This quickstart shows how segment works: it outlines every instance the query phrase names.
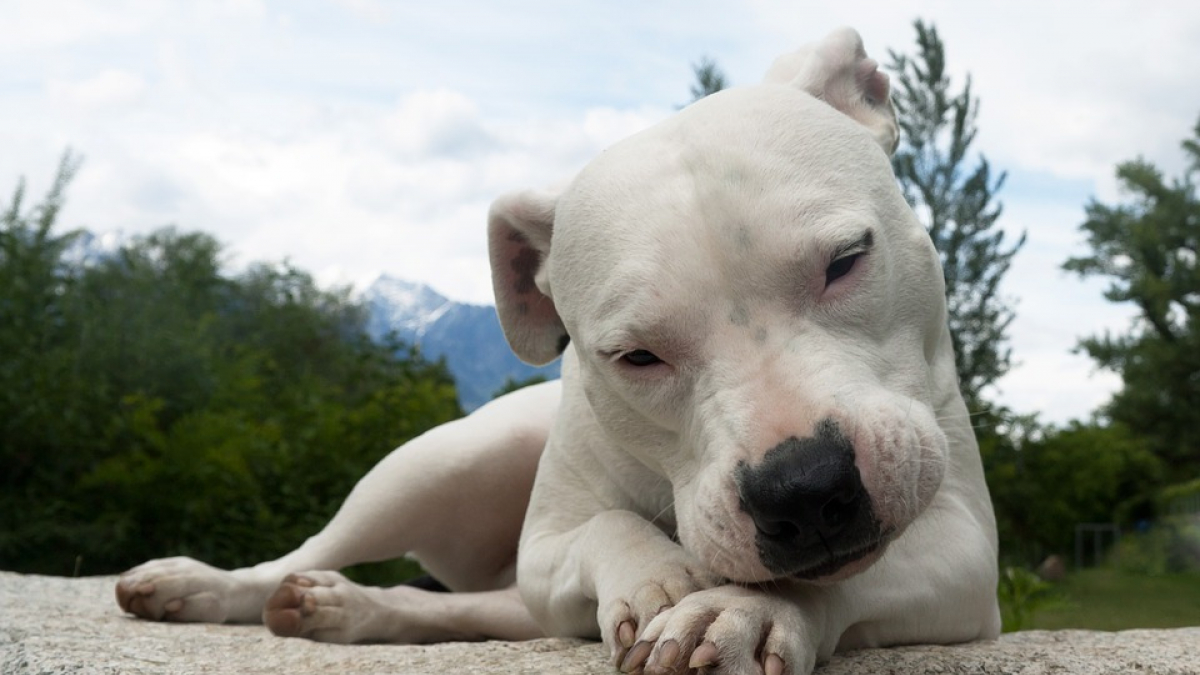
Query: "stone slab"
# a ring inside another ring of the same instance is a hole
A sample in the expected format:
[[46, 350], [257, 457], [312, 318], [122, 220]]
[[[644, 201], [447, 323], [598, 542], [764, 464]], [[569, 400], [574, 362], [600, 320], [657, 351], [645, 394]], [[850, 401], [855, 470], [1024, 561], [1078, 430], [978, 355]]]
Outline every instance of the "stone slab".
[[[112, 595], [115, 577], [61, 578], [0, 572], [0, 675], [195, 675], [220, 673], [310, 675], [337, 673], [380, 675], [511, 673], [570, 675], [613, 675], [600, 644], [578, 640], [546, 639], [521, 642], [451, 643], [425, 646], [333, 645], [273, 637], [262, 626], [165, 624], [136, 620], [121, 613]], [[997, 641], [954, 646], [920, 646], [866, 650], [840, 655], [818, 670], [819, 675], [1008, 675], [1200, 675], [1200, 631], [1200, 627], [1169, 630], [1138, 630], [1113, 633], [1086, 631], [1032, 631], [1006, 635]]]

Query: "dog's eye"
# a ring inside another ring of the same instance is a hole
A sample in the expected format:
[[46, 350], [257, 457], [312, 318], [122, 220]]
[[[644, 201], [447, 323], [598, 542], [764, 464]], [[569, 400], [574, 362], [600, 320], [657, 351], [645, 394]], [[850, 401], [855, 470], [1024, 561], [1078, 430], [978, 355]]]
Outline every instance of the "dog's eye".
[[864, 253], [855, 253], [853, 254], [844, 256], [834, 261], [827, 267], [826, 274], [826, 286], [828, 286], [838, 279], [848, 274], [853, 268], [856, 262]]
[[662, 362], [660, 358], [648, 351], [639, 349], [627, 353], [622, 356], [622, 360], [631, 365], [637, 367], [644, 367], [653, 365]]

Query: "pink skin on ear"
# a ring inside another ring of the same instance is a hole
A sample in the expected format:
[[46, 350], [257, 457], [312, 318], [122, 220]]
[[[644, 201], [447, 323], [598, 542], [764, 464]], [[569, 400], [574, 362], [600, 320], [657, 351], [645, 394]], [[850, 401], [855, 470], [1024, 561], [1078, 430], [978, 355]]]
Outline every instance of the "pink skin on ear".
[[869, 104], [873, 106], [879, 105], [888, 99], [890, 89], [888, 76], [884, 73], [879, 71], [877, 61], [867, 58], [858, 64], [858, 82]]
[[535, 365], [544, 365], [558, 356], [566, 347], [566, 333], [552, 300], [538, 287], [537, 278], [548, 254], [553, 226], [555, 196], [531, 191], [502, 196], [494, 202], [489, 217], [489, 252], [497, 311], [506, 338], [515, 354], [525, 362]]

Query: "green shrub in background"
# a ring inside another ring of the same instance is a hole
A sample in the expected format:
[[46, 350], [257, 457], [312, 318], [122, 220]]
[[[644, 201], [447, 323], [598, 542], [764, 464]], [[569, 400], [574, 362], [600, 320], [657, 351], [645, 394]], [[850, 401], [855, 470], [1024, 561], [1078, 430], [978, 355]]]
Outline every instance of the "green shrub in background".
[[1175, 516], [1162, 519], [1147, 531], [1124, 535], [1116, 546], [1112, 556], [1114, 565], [1123, 572], [1136, 574], [1155, 575], [1194, 571], [1200, 571], [1200, 517]]
[[1125, 573], [1156, 575], [1200, 571], [1200, 478], [1189, 481], [1168, 486], [1158, 491], [1154, 500], [1157, 512], [1162, 515], [1149, 529], [1125, 534], [1112, 552], [1110, 563]]
[[1159, 493], [1156, 501], [1159, 513], [1170, 515], [1191, 515], [1200, 519], [1200, 476], [1193, 480], [1165, 487]]
[[1040, 610], [1052, 607], [1057, 601], [1051, 584], [1043, 580], [1031, 571], [1020, 567], [1007, 566], [1001, 569], [998, 590], [998, 597], [1001, 613], [1003, 632], [1019, 631], [1029, 627], [1029, 623], [1036, 613]]
[[1003, 563], [1019, 566], [1036, 566], [1049, 555], [1070, 553], [1075, 547], [1075, 527], [1080, 523], [1119, 522], [1125, 529], [1139, 519], [1154, 516], [1153, 499], [1165, 473], [1163, 462], [1150, 452], [1145, 443], [1122, 425], [1072, 422], [1063, 428], [1041, 427], [1028, 420], [1025, 427], [1007, 435], [993, 434], [981, 435], [981, 453], [997, 519]]
[[185, 554], [228, 568], [284, 554], [325, 524], [360, 476], [391, 449], [429, 428], [461, 415], [448, 370], [395, 343], [377, 344], [365, 334], [365, 311], [342, 292], [318, 290], [310, 276], [288, 265], [258, 265], [232, 276], [222, 270], [220, 245], [208, 235], [167, 229], [133, 240], [114, 253], [89, 261], [67, 254], [79, 233], [56, 233], [53, 227], [75, 164], [68, 155], [45, 201], [25, 210], [21, 185], [0, 212], [0, 467], [0, 569], [55, 574], [115, 572], [152, 557]]

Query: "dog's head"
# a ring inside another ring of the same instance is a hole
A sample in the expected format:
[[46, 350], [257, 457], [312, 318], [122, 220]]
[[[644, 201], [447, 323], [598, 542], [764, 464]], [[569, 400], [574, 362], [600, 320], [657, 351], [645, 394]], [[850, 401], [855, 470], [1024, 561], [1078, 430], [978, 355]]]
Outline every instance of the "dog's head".
[[886, 78], [865, 55], [859, 35], [848, 29], [776, 62], [761, 85], [722, 92], [695, 103], [676, 116], [605, 151], [562, 192], [524, 192], [499, 198], [490, 213], [489, 237], [497, 306], [509, 342], [520, 357], [544, 364], [570, 345], [580, 361], [577, 382], [607, 439], [671, 482], [680, 542], [698, 558], [729, 579], [751, 582], [786, 577], [833, 580], [864, 570], [930, 502], [945, 473], [947, 442], [936, 413], [945, 397], [958, 397], [948, 343], [942, 271], [929, 238], [899, 193], [888, 160], [898, 135]]

